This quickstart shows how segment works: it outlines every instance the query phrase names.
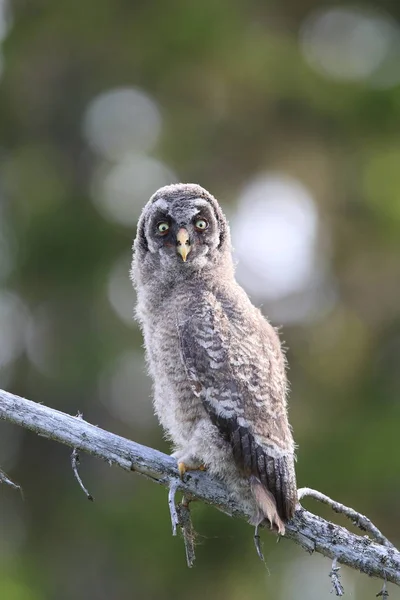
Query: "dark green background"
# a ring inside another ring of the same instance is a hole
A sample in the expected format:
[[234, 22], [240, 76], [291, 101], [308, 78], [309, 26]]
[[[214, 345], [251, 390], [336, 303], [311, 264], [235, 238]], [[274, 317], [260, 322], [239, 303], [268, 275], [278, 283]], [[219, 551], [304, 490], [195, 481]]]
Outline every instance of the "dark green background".
[[[13, 392], [75, 415], [80, 410], [88, 421], [142, 443], [169, 451], [151, 411], [149, 382], [145, 376], [140, 332], [118, 316], [108, 299], [109, 275], [117, 260], [128, 291], [129, 254], [135, 228], [105, 218], [92, 200], [91, 183], [95, 170], [105, 161], [90, 148], [81, 129], [87, 107], [98, 94], [120, 87], [140, 88], [156, 102], [163, 118], [160, 139], [150, 154], [167, 165], [181, 181], [197, 181], [221, 199], [232, 218], [242, 187], [262, 172], [279, 172], [301, 181], [313, 196], [328, 246], [329, 277], [335, 288], [335, 301], [324, 313], [284, 325], [291, 380], [290, 415], [298, 448], [298, 485], [314, 487], [368, 515], [395, 542], [400, 542], [400, 438], [400, 85], [376, 87], [367, 80], [341, 81], [312, 68], [301, 49], [298, 33], [311, 14], [331, 3], [303, 0], [281, 2], [237, 0], [204, 1], [62, 0], [17, 0], [9, 6], [12, 22], [2, 45], [4, 62], [0, 85], [0, 215], [9, 254], [9, 268], [0, 281], [0, 292], [18, 318], [10, 319], [11, 338], [18, 326], [19, 351], [0, 368], [0, 385]], [[250, 528], [200, 504], [192, 509], [198, 535], [196, 568], [186, 569], [182, 540], [172, 538], [165, 489], [83, 455], [81, 473], [96, 502], [88, 503], [72, 476], [69, 449], [3, 423], [0, 427], [0, 465], [24, 488], [25, 500], [9, 488], [0, 487], [0, 600], [140, 599], [225, 599], [268, 598], [291, 600], [330, 598], [330, 560], [308, 555], [289, 542], [264, 534], [268, 572], [256, 557]], [[343, 568], [346, 593], [356, 599], [374, 598], [381, 584]], [[111, 391], [110, 378], [116, 364], [128, 371], [135, 365], [131, 386]], [[0, 344], [8, 345], [10, 333], [1, 319]], [[378, 2], [381, 10], [386, 6], [394, 20], [400, 13], [393, 3]], [[308, 507], [330, 517], [329, 512], [307, 500]], [[378, 3], [368, 2], [361, 10], [377, 10]], [[391, 598], [400, 598], [398, 590], [391, 589]], [[111, 397], [123, 410], [111, 407]], [[275, 309], [265, 301], [262, 310]]]

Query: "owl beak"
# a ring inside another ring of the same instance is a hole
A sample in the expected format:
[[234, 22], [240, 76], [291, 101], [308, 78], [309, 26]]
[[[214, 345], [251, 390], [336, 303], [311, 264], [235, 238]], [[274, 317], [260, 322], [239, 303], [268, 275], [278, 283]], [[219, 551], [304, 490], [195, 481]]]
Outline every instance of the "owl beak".
[[185, 228], [181, 228], [178, 232], [176, 237], [177, 241], [177, 251], [181, 256], [185, 263], [188, 255], [191, 249], [190, 240], [188, 232]]

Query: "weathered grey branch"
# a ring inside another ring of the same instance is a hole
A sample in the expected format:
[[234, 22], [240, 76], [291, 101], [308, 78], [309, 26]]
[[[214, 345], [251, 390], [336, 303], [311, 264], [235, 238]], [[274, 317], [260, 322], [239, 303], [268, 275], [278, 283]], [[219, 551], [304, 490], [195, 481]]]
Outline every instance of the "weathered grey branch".
[[329, 574], [330, 579], [331, 577], [332, 584], [332, 588], [331, 592], [333, 592], [334, 590], [336, 596], [340, 597], [344, 595], [344, 590], [342, 585], [340, 581], [340, 567], [337, 566], [337, 558], [334, 558], [332, 564], [331, 571]]
[[84, 485], [82, 480], [79, 474], [78, 468], [80, 463], [80, 459], [78, 451], [76, 447], [72, 450], [71, 459], [71, 464], [74, 475], [79, 485], [89, 501], [94, 501], [94, 497], [89, 493], [87, 489]]
[[[176, 481], [177, 487], [187, 497], [195, 497], [232, 516], [247, 519], [248, 516], [240, 505], [232, 499], [224, 485], [206, 472], [195, 471], [187, 474], [184, 481], [180, 480], [174, 459], [156, 450], [149, 448], [108, 432], [90, 424], [83, 420], [0, 390], [0, 418], [29, 429], [40, 435], [92, 454], [112, 464], [116, 464], [124, 469], [135, 471], [170, 489], [171, 481]], [[296, 542], [309, 552], [318, 552], [343, 564], [367, 574], [400, 585], [400, 552], [395, 548], [376, 543], [366, 536], [360, 537], [337, 525], [327, 521], [307, 511], [299, 505], [294, 519], [287, 524], [285, 537]]]
[[383, 600], [387, 600], [389, 597], [389, 593], [387, 590], [387, 581], [385, 580], [383, 584], [382, 588], [379, 593], [376, 594], [376, 597], [382, 597]]
[[261, 540], [259, 532], [260, 526], [260, 524], [257, 524], [255, 528], [254, 537], [254, 542], [257, 554], [260, 560], [265, 563], [265, 559], [261, 548]]
[[178, 489], [178, 483], [175, 479], [171, 480], [169, 487], [168, 500], [172, 526], [172, 535], [175, 536], [177, 535], [177, 528], [180, 524], [175, 499], [176, 493]]
[[394, 548], [394, 546], [366, 516], [359, 513], [353, 509], [333, 500], [329, 497], [319, 491], [308, 488], [302, 488], [298, 490], [298, 497], [300, 502], [304, 497], [308, 496], [313, 498], [320, 502], [329, 506], [337, 513], [342, 514], [351, 520], [353, 524], [363, 531], [367, 532], [379, 543], [388, 547]]
[[0, 469], [0, 483], [3, 483], [15, 489], [20, 491], [21, 495], [22, 493], [22, 491], [21, 486], [18, 485], [11, 480], [4, 471]]
[[[71, 456], [71, 466], [75, 477], [79, 485], [89, 501], [94, 501], [94, 497], [89, 493], [82, 480], [79, 474], [80, 457], [79, 456], [78, 449], [74, 446]], [[78, 418], [83, 419], [83, 414], [79, 412], [76, 416]]]
[[177, 507], [179, 518], [179, 522], [181, 527], [184, 540], [186, 555], [187, 564], [190, 569], [193, 565], [195, 560], [195, 534], [192, 523], [189, 505], [191, 502], [183, 498], [181, 503]]
[[190, 501], [184, 497], [179, 505], [176, 504], [176, 493], [179, 487], [179, 483], [177, 479], [172, 479], [169, 486], [168, 501], [172, 526], [172, 535], [177, 536], [177, 527], [181, 528], [185, 546], [187, 564], [190, 569], [193, 565], [195, 560], [195, 533], [192, 524], [189, 506]]

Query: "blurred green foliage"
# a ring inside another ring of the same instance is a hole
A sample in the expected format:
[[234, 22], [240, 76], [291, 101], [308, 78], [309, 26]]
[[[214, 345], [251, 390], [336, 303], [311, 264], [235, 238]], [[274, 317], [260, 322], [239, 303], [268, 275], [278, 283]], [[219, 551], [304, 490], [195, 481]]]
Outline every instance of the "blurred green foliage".
[[[239, 191], [253, 177], [263, 171], [282, 172], [301, 181], [314, 196], [324, 233], [337, 297], [329, 310], [317, 317], [284, 326], [291, 380], [291, 420], [298, 445], [298, 483], [316, 488], [369, 515], [394, 542], [399, 542], [400, 456], [398, 441], [400, 417], [400, 85], [377, 89], [363, 81], [339, 82], [311, 68], [300, 48], [299, 33], [305, 18], [327, 4], [316, 0], [283, 3], [257, 0], [186, 1], [70, 0], [16, 0], [10, 4], [12, 23], [3, 44], [4, 64], [0, 84], [0, 215], [8, 237], [11, 259], [0, 289], [23, 302], [20, 353], [0, 369], [0, 385], [18, 394], [73, 414], [80, 410], [89, 422], [168, 452], [150, 406], [150, 384], [144, 376], [140, 332], [119, 318], [108, 298], [109, 273], [119, 259], [128, 277], [129, 255], [134, 229], [104, 218], [92, 200], [91, 181], [100, 159], [86, 142], [82, 128], [86, 108], [98, 94], [117, 87], [139, 87], [159, 105], [163, 122], [161, 138], [152, 154], [175, 171], [181, 181], [194, 181], [211, 190], [234, 216]], [[182, 541], [171, 537], [165, 489], [82, 456], [82, 477], [97, 501], [87, 504], [71, 473], [68, 449], [1, 422], [0, 465], [24, 487], [25, 501], [10, 489], [0, 488], [0, 600], [43, 600], [153, 598], [172, 599], [329, 598], [329, 561], [306, 555], [291, 544], [264, 534], [268, 571], [257, 561], [250, 528], [200, 504], [192, 509], [199, 542], [196, 569], [186, 569]], [[110, 387], [108, 375], [122, 355], [134, 352], [138, 359], [138, 382], [122, 396]], [[380, 584], [346, 571], [344, 575], [345, 590], [355, 598], [375, 597]], [[370, 1], [369, 8], [387, 7], [393, 19], [400, 17], [400, 8], [390, 3]], [[0, 344], [8, 342], [0, 331]], [[311, 506], [332, 518], [323, 508]], [[389, 597], [400, 598], [395, 589]]]

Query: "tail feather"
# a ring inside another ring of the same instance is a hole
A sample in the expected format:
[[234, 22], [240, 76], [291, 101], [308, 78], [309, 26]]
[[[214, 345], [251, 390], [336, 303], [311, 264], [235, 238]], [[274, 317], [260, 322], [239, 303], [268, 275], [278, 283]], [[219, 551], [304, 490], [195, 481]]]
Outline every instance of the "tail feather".
[[250, 482], [251, 490], [258, 507], [262, 513], [263, 517], [268, 519], [272, 529], [276, 530], [281, 535], [285, 535], [285, 526], [281, 518], [278, 513], [275, 499], [271, 492], [264, 486], [258, 478], [253, 475], [250, 478]]

